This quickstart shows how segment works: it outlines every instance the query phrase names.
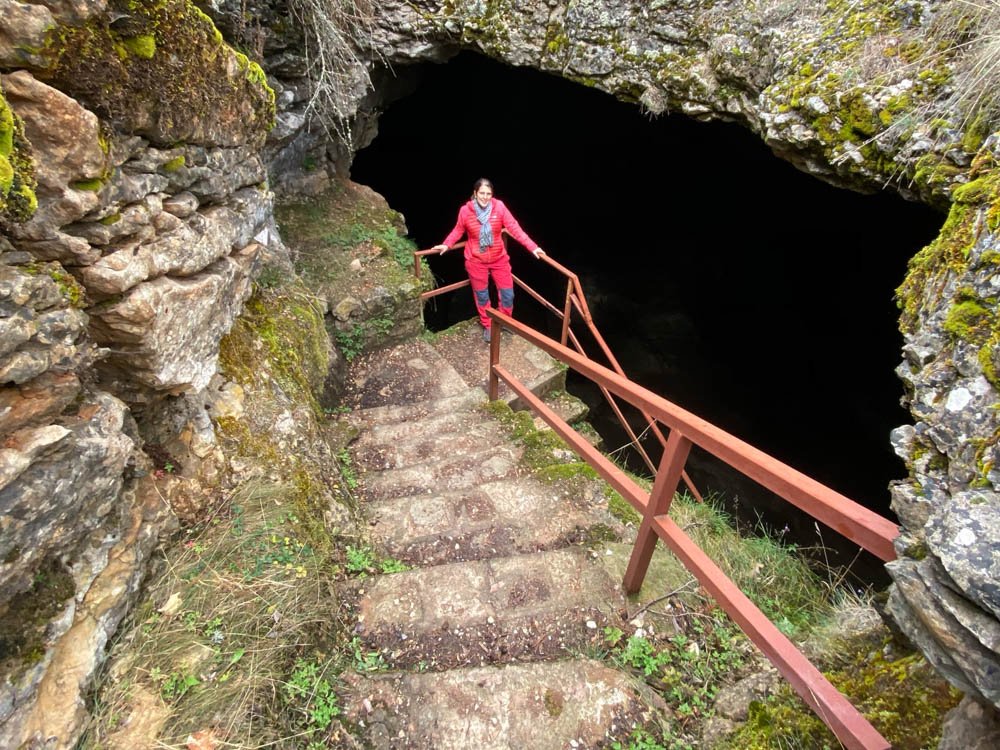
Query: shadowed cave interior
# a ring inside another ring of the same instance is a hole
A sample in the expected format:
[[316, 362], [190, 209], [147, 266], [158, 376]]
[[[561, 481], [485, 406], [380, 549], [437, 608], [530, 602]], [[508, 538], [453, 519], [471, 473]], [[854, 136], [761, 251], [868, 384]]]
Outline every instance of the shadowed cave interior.
[[[604, 93], [538, 71], [511, 67], [465, 52], [443, 65], [424, 65], [395, 71], [396, 83], [413, 92], [390, 105], [380, 117], [378, 137], [353, 160], [351, 178], [375, 189], [405, 216], [410, 235], [422, 249], [442, 241], [478, 176], [488, 176], [524, 229], [554, 258], [579, 274], [598, 326], [629, 377], [860, 503], [890, 517], [888, 484], [905, 476], [905, 468], [889, 446], [889, 430], [911, 419], [899, 403], [903, 386], [893, 372], [901, 358], [894, 291], [905, 275], [907, 260], [936, 236], [944, 217], [926, 206], [907, 202], [890, 192], [863, 195], [832, 187], [775, 157], [756, 135], [736, 124], [699, 122], [679, 114], [650, 117]], [[741, 503], [738, 515], [753, 518], [769, 504], [754, 485], [695, 451], [687, 469], [703, 492], [720, 491]], [[570, 373], [569, 390], [588, 402], [607, 451], [628, 441], [596, 389]], [[512, 241], [510, 245], [514, 273], [562, 304], [564, 284]], [[436, 331], [475, 314], [468, 288], [427, 305], [428, 327]], [[816, 540], [810, 519], [764, 509], [763, 519], [776, 530], [788, 525], [796, 542], [838, 547], [833, 531]], [[459, 252], [430, 260], [439, 285], [466, 278]], [[542, 328], [549, 325], [539, 306], [521, 292], [514, 315]], [[886, 580], [880, 566], [861, 560], [862, 577]]]

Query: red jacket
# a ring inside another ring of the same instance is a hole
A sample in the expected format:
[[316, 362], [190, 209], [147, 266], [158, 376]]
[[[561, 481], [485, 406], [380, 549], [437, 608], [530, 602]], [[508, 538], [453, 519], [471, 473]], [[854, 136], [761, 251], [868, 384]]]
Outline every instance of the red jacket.
[[489, 220], [492, 229], [493, 243], [485, 252], [479, 252], [480, 223], [471, 199], [460, 208], [456, 224], [443, 243], [449, 247], [457, 242], [464, 234], [468, 239], [464, 249], [465, 260], [476, 260], [487, 264], [508, 257], [501, 235], [501, 229], [506, 229], [516, 240], [531, 252], [539, 246], [524, 231], [502, 201], [492, 198], [492, 210]]

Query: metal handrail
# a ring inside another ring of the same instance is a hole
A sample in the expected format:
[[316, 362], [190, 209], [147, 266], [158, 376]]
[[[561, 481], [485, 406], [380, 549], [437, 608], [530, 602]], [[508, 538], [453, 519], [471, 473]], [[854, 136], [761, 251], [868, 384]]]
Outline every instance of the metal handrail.
[[[624, 371], [594, 323], [580, 280], [575, 273], [545, 254], [539, 258], [568, 280], [564, 310], [560, 310], [518, 277], [513, 275], [514, 282], [562, 322], [560, 344], [572, 343], [575, 350], [583, 354], [584, 350], [579, 340], [573, 333], [570, 326], [574, 307], [614, 371], [624, 377]], [[600, 387], [600, 391], [628, 436], [630, 444], [634, 447], [655, 477], [658, 466], [649, 455], [612, 395], [607, 389]], [[422, 301], [459, 289], [470, 284], [469, 279], [425, 292], [420, 295]], [[668, 441], [652, 416], [640, 410], [642, 416], [651, 432], [665, 449]], [[419, 279], [421, 275], [421, 258], [430, 255], [440, 254], [436, 249], [414, 251], [414, 276]], [[686, 472], [682, 470], [682, 479], [696, 500], [703, 502], [702, 496]], [[466, 240], [450, 246], [449, 251], [466, 246]]]
[[[854, 750], [888, 750], [890, 745], [867, 720], [667, 515], [692, 445], [697, 445], [885, 561], [896, 559], [892, 542], [899, 533], [897, 525], [719, 428], [577, 352], [498, 311], [489, 310], [492, 321], [490, 349], [489, 399], [496, 400], [501, 379], [537, 414], [643, 516], [622, 586], [630, 594], [640, 589], [658, 539], [662, 539], [703, 586], [845, 746]], [[652, 489], [648, 493], [560, 417], [499, 363], [501, 328], [508, 329], [671, 429]]]

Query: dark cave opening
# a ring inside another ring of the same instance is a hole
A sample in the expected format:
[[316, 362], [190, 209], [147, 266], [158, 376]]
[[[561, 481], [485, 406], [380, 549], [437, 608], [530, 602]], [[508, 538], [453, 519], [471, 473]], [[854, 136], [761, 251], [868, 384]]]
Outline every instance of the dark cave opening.
[[[442, 241], [477, 177], [487, 176], [527, 232], [553, 257], [580, 275], [597, 324], [629, 377], [864, 505], [890, 517], [888, 484], [905, 476], [905, 467], [890, 449], [889, 430], [911, 419], [898, 402], [903, 389], [894, 372], [901, 356], [894, 291], [904, 277], [908, 259], [937, 235], [943, 217], [925, 206], [907, 202], [890, 192], [865, 196], [832, 187], [776, 158], [754, 133], [734, 124], [699, 122], [677, 114], [651, 118], [608, 95], [534, 70], [511, 67], [465, 52], [444, 65], [428, 65], [396, 73], [417, 78], [414, 93], [391, 105], [380, 117], [378, 137], [353, 160], [351, 178], [377, 190], [405, 216], [410, 235], [422, 249]], [[702, 491], [717, 490], [756, 502], [746, 485], [695, 454], [689, 470]], [[465, 288], [425, 310], [429, 327], [437, 330], [474, 314], [471, 296]], [[592, 418], [610, 449], [626, 441], [593, 389], [571, 376], [569, 388], [595, 408]], [[511, 242], [514, 273], [562, 298], [562, 283]], [[440, 285], [465, 278], [459, 253], [430, 260]], [[532, 301], [520, 294], [514, 314], [535, 322]], [[794, 527], [812, 532], [812, 522], [800, 517]], [[766, 522], [781, 529], [782, 517], [764, 514]], [[834, 531], [827, 533], [821, 543], [836, 548]]]

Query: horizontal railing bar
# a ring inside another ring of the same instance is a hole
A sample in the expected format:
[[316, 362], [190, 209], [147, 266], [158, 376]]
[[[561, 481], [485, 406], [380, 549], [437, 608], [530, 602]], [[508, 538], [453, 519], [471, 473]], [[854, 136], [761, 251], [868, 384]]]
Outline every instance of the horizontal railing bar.
[[[652, 528], [712, 597], [771, 662], [809, 706], [850, 750], [889, 750], [891, 746], [864, 717], [822, 674], [710, 558], [666, 515], [653, 517]], [[492, 370], [538, 415], [638, 511], [644, 515], [648, 507], [648, 494], [603, 454], [597, 450], [505, 368], [497, 363]]]
[[702, 585], [776, 667], [799, 695], [831, 729], [845, 746], [853, 750], [888, 750], [891, 746], [857, 710], [723, 572], [666, 514], [653, 518], [653, 527], [660, 539], [664, 541]]
[[490, 310], [489, 314], [503, 325], [511, 328], [528, 341], [549, 354], [673, 429], [677, 429], [694, 443], [885, 561], [896, 559], [892, 542], [899, 533], [895, 524], [712, 424], [605, 367], [556, 342], [496, 310]]
[[447, 286], [437, 288], [427, 292], [421, 293], [420, 299], [425, 300], [469, 285], [472, 283], [467, 279], [463, 281], [456, 282]]
[[581, 457], [590, 465], [634, 508], [641, 514], [645, 513], [648, 493], [617, 466], [603, 453], [593, 446], [505, 368], [497, 364], [492, 370]]

